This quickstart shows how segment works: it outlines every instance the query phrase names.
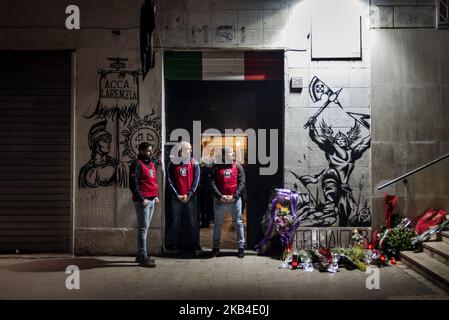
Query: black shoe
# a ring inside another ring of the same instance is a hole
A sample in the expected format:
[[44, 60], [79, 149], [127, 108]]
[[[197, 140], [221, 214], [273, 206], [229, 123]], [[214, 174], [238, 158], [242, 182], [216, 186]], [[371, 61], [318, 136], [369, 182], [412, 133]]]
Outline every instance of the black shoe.
[[194, 256], [196, 257], [200, 257], [204, 255], [204, 251], [200, 248], [196, 248], [198, 249], [194, 250]]
[[180, 253], [180, 250], [178, 248], [174, 247], [175, 248], [168, 249], [168, 248], [164, 250], [165, 255], [172, 256], [170, 255], [175, 255]]
[[238, 249], [238, 255], [237, 253], [238, 258], [243, 258], [244, 256], [244, 249]]
[[[136, 264], [137, 263], [140, 263], [141, 257], [140, 255], [137, 255], [135, 259]], [[149, 256], [147, 257], [151, 262], [155, 262], [155, 259]]]
[[209, 224], [207, 223], [202, 223], [200, 226], [200, 228], [209, 228]]
[[140, 260], [139, 265], [142, 267], [152, 268], [156, 267], [155, 263], [151, 261], [150, 260], [148, 257], [146, 258], [144, 258]]
[[212, 254], [215, 258], [216, 257], [219, 255], [220, 251], [218, 248], [213, 248], [212, 250]]

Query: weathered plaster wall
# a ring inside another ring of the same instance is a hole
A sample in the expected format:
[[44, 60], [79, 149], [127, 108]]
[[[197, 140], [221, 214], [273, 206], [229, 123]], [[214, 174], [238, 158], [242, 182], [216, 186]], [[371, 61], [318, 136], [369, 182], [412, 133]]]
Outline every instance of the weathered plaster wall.
[[[179, 48], [284, 48], [289, 47], [302, 48], [307, 30], [295, 28], [298, 24], [295, 19], [289, 19], [293, 7], [300, 1], [292, 0], [180, 0], [158, 0], [159, 15], [158, 19], [160, 42], [160, 46]], [[295, 30], [295, 34], [290, 34], [288, 30]]]
[[384, 198], [386, 193], [399, 195], [398, 210], [407, 217], [414, 217], [430, 207], [447, 209], [449, 205], [449, 186], [447, 182], [448, 163], [445, 161], [408, 178], [409, 191], [401, 181], [379, 192], [375, 187], [433, 160], [443, 154], [449, 152], [447, 124], [449, 102], [448, 81], [449, 63], [447, 59], [447, 51], [449, 47], [449, 33], [444, 30], [435, 30], [436, 0], [392, 0], [388, 1], [372, 0], [371, 5], [372, 43], [372, 93], [373, 139], [372, 153], [373, 159], [373, 206], [376, 213], [374, 224], [378, 225], [383, 222]]
[[[79, 188], [78, 176], [82, 167], [89, 161], [91, 154], [88, 141], [89, 131], [93, 125], [103, 120], [108, 120], [106, 129], [113, 136], [109, 156], [123, 163], [126, 170], [128, 158], [122, 155], [125, 146], [119, 143], [127, 139], [121, 132], [127, 127], [124, 122], [111, 119], [86, 119], [96, 108], [99, 96], [99, 76], [97, 69], [110, 69], [110, 62], [107, 58], [127, 58], [125, 70], [140, 70], [139, 40], [140, 10], [143, 1], [135, 0], [126, 1], [110, 0], [49, 1], [45, 0], [33, 1], [15, 1], [5, 0], [0, 3], [0, 50], [74, 50], [74, 133], [74, 158], [73, 179], [74, 191], [73, 196], [75, 232], [75, 252], [95, 254], [135, 254], [136, 234], [134, 230], [136, 224], [135, 215], [128, 188], [120, 188], [115, 185], [95, 188]], [[138, 115], [142, 118], [155, 110], [155, 117], [160, 116], [162, 91], [162, 55], [157, 52], [155, 66], [143, 82], [140, 76]], [[159, 252], [162, 236], [162, 208], [158, 205], [152, 222], [149, 243], [152, 252]], [[66, 16], [65, 9], [70, 4], [78, 5], [81, 12], [81, 30], [66, 30], [65, 25]], [[113, 30], [120, 31], [120, 35], [113, 34]], [[160, 179], [163, 174], [158, 170]]]
[[435, 0], [371, 0], [371, 28], [435, 28], [436, 19]]
[[414, 217], [429, 207], [449, 209], [449, 186], [448, 182], [449, 164], [447, 160], [416, 174], [408, 179], [410, 188], [409, 194], [401, 181], [381, 191], [377, 191], [375, 186], [401, 175], [449, 152], [449, 134], [447, 125], [449, 114], [449, 63], [447, 56], [449, 45], [449, 32], [442, 30], [374, 30], [372, 38], [372, 99], [373, 121], [373, 201], [379, 213], [375, 220], [380, 223], [383, 219], [384, 202], [383, 198], [386, 192], [400, 196], [398, 208], [405, 216]]
[[[236, 50], [244, 48], [257, 49], [269, 49], [280, 48], [285, 50], [285, 176], [286, 188], [297, 186], [299, 191], [315, 197], [317, 190], [321, 197], [319, 201], [324, 204], [323, 191], [320, 180], [317, 184], [304, 187], [293, 173], [301, 177], [308, 175], [315, 175], [330, 168], [324, 152], [309, 136], [309, 130], [302, 127], [325, 101], [313, 102], [308, 91], [309, 85], [313, 78], [317, 77], [335, 91], [342, 89], [339, 99], [342, 108], [332, 103], [317, 119], [317, 129], [322, 120], [333, 129], [333, 138], [340, 131], [347, 135], [356, 122], [348, 114], [349, 112], [370, 116], [370, 78], [369, 13], [369, 1], [344, 1], [347, 17], [361, 17], [361, 59], [338, 61], [312, 61], [311, 46], [311, 28], [313, 19], [318, 20], [323, 14], [323, 9], [331, 10], [330, 2], [323, 1], [293, 0], [268, 1], [264, 0], [242, 1], [222, 1], [218, 0], [202, 1], [191, 0], [181, 1], [160, 1], [158, 23], [159, 31], [158, 44], [166, 48], [202, 50], [227, 48]], [[357, 207], [353, 204], [353, 212], [363, 210], [370, 219], [371, 211], [371, 168], [370, 153], [367, 149], [361, 158], [354, 163], [355, 168], [350, 176], [348, 184], [352, 188]], [[321, 209], [317, 209], [317, 214], [312, 213], [303, 223], [308, 226], [340, 226], [335, 220], [322, 218]], [[303, 81], [302, 92], [290, 92], [290, 81], [292, 77], [301, 77]], [[352, 148], [369, 136], [369, 128], [362, 127], [359, 138], [351, 143]], [[371, 221], [366, 221], [358, 225], [369, 225]], [[339, 34], [340, 39], [345, 39], [345, 34]]]
[[[344, 110], [332, 104], [321, 116], [317, 123], [323, 120], [337, 132], [347, 133], [354, 124], [353, 118], [347, 117], [347, 112], [370, 115], [372, 109], [373, 149], [373, 162], [371, 171], [371, 149], [355, 162], [355, 168], [349, 180], [355, 199], [367, 199], [366, 205], [374, 214], [374, 225], [383, 221], [383, 193], [376, 192], [375, 187], [379, 182], [393, 177], [447, 150], [445, 122], [447, 117], [448, 89], [448, 61], [443, 57], [449, 46], [446, 33], [432, 30], [369, 30], [369, 21], [382, 27], [431, 27], [430, 23], [421, 21], [422, 14], [415, 14], [416, 19], [408, 19], [410, 25], [398, 25], [400, 12], [426, 10], [430, 15], [430, 2], [415, 1], [403, 2], [373, 1], [370, 9], [368, 0], [354, 0], [358, 7], [353, 13], [362, 16], [362, 59], [341, 61], [312, 61], [310, 47], [311, 18], [318, 13], [315, 0], [245, 0], [166, 0], [157, 2], [156, 63], [144, 82], [140, 77], [138, 114], [142, 118], [156, 110], [151, 119], [162, 116], [162, 53], [165, 48], [186, 50], [229, 49], [285, 49], [285, 180], [288, 187], [298, 186], [299, 191], [306, 193], [291, 171], [299, 176], [316, 174], [329, 167], [324, 153], [309, 137], [304, 125], [321, 105], [312, 101], [307, 88], [315, 75], [333, 90], [343, 89], [338, 98]], [[128, 189], [111, 186], [95, 188], [78, 188], [78, 176], [82, 167], [89, 161], [91, 153], [88, 141], [89, 129], [103, 119], [86, 119], [97, 107], [100, 85], [100, 76], [96, 69], [110, 69], [108, 58], [127, 58], [126, 70], [139, 70], [139, 41], [140, 7], [143, 1], [100, 0], [96, 1], [5, 0], [0, 3], [0, 50], [74, 50], [75, 63], [74, 100], [74, 187], [76, 253], [132, 254], [135, 249], [135, 219]], [[423, 209], [426, 205], [447, 206], [446, 166], [441, 165], [425, 175], [409, 180], [419, 196], [419, 204]], [[125, 163], [128, 157], [123, 155], [127, 124], [122, 121], [105, 119], [112, 138], [110, 156]], [[163, 209], [159, 206], [153, 219], [149, 242], [152, 252], [159, 251], [163, 235]], [[65, 30], [65, 7], [75, 3], [81, 8], [81, 30]], [[392, 192], [401, 195], [401, 207], [410, 215], [416, 213], [400, 184]], [[292, 76], [303, 77], [302, 92], [290, 92], [289, 85]], [[376, 18], [377, 5], [386, 13], [393, 11], [393, 17]], [[367, 137], [368, 131], [361, 127], [361, 138]], [[371, 209], [371, 193], [374, 193], [374, 207]], [[120, 30], [120, 35], [114, 34], [112, 30]], [[425, 14], [424, 21], [431, 21]], [[364, 187], [359, 193], [361, 181]]]
[[[324, 151], [309, 135], [309, 130], [303, 127], [311, 116], [315, 115], [326, 99], [314, 102], [309, 91], [309, 87], [315, 76], [335, 92], [342, 89], [338, 97], [341, 107], [332, 102], [318, 117], [316, 123], [317, 133], [322, 134], [320, 123], [324, 122], [333, 132], [333, 137], [340, 132], [349, 137], [351, 130], [357, 123], [350, 115], [356, 116], [361, 115], [367, 118], [368, 127], [363, 126], [361, 122], [357, 122], [360, 130], [358, 139], [350, 142], [350, 150], [355, 150], [363, 140], [368, 143], [370, 132], [370, 117], [371, 112], [370, 97], [371, 91], [370, 48], [369, 11], [368, 1], [353, 1], [350, 15], [361, 16], [361, 46], [362, 56], [360, 60], [326, 61], [311, 60], [311, 41], [307, 41], [306, 50], [296, 51], [290, 50], [286, 52], [285, 103], [286, 120], [285, 131], [285, 180], [288, 187], [297, 187], [300, 192], [309, 194], [312, 199], [312, 209], [309, 216], [303, 220], [302, 226], [319, 227], [331, 227], [345, 226], [334, 220], [335, 215], [329, 215], [329, 211], [315, 204], [329, 205], [329, 200], [326, 200], [323, 182], [330, 167], [326, 154], [333, 151]], [[349, 186], [352, 190], [352, 196], [351, 213], [359, 217], [350, 222], [347, 226], [370, 226], [372, 210], [371, 203], [371, 155], [368, 145], [359, 160], [352, 161], [354, 168], [348, 179]], [[295, 9], [303, 12], [301, 22], [309, 26], [310, 20], [319, 18], [319, 8], [312, 2], [301, 2]], [[290, 92], [289, 85], [292, 77], [303, 77], [303, 88], [301, 92]], [[309, 183], [305, 181], [307, 177], [320, 177], [316, 183]], [[346, 236], [342, 234], [342, 239], [330, 245], [343, 244], [347, 241]], [[339, 197], [344, 193], [338, 190], [333, 196]], [[296, 238], [300, 240], [303, 236], [301, 231]], [[304, 239], [302, 245], [311, 245]], [[304, 238], [308, 238], [311, 234], [305, 234]]]

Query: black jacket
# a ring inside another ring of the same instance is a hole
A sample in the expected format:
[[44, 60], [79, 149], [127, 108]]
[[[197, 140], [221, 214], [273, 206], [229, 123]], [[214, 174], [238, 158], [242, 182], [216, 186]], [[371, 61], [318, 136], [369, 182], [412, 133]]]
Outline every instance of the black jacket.
[[[141, 166], [142, 166], [141, 162], [139, 160], [143, 161], [145, 164], [149, 164], [152, 161], [157, 169], [157, 163], [148, 159], [145, 159], [139, 155], [138, 159], [135, 160], [131, 163], [129, 173], [129, 188], [131, 191], [135, 199], [135, 201], [143, 202], [145, 199], [141, 193], [139, 187], [139, 183], [140, 175], [142, 170]], [[152, 200], [156, 197], [152, 197], [148, 200]]]
[[[221, 164], [216, 164], [218, 165], [213, 165], [209, 175], [209, 181], [211, 189], [213, 194], [216, 198], [220, 199], [223, 195], [219, 190], [216, 183], [216, 172], [217, 168], [227, 165]], [[236, 190], [234, 194], [234, 198], [238, 198], [241, 197], [243, 192], [245, 188], [245, 173], [243, 168], [241, 164], [237, 163], [236, 164], [238, 171], [238, 185]]]

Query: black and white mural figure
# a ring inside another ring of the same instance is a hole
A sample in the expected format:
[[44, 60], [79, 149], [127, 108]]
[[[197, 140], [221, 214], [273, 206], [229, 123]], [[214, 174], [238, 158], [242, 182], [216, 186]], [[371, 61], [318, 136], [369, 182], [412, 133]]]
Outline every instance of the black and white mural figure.
[[[328, 168], [315, 175], [307, 175], [299, 176], [292, 172], [311, 198], [311, 207], [304, 213], [302, 226], [319, 226], [323, 227], [336, 226], [344, 227], [355, 226], [369, 226], [371, 222], [371, 212], [366, 199], [364, 204], [361, 196], [364, 188], [364, 175], [359, 184], [359, 195], [356, 202], [350, 184], [350, 179], [357, 162], [370, 147], [371, 137], [369, 132], [368, 115], [351, 113], [345, 113], [355, 122], [350, 130], [344, 133], [340, 131], [336, 132], [322, 119], [317, 129], [317, 119], [327, 106], [334, 103], [342, 108], [338, 100], [338, 95], [342, 89], [335, 92], [316, 77], [312, 80], [309, 90], [313, 101], [324, 101], [323, 106], [308, 121], [304, 127], [308, 129], [310, 138], [319, 148], [323, 152], [328, 163]], [[361, 126], [366, 128], [368, 133], [362, 137]], [[315, 195], [311, 190], [315, 184]]]
[[95, 111], [90, 115], [85, 118], [104, 119], [115, 121], [116, 119], [127, 123], [133, 118], [138, 118], [139, 96], [139, 76], [140, 72], [136, 70], [125, 70], [127, 58], [107, 58], [112, 62], [110, 65], [111, 69], [106, 70], [102, 69], [97, 69], [100, 76], [99, 85], [99, 96], [97, 105]]
[[143, 119], [135, 119], [131, 122], [129, 124], [126, 129], [121, 132], [122, 136], [126, 139], [120, 142], [124, 149], [122, 155], [126, 163], [131, 163], [137, 156], [139, 152], [138, 149], [139, 144], [143, 142], [147, 142], [151, 145], [153, 150], [154, 160], [156, 163], [160, 163], [161, 149], [161, 144], [160, 140], [161, 134], [161, 118], [156, 115], [156, 111], [153, 109], [151, 113], [143, 117]]
[[312, 140], [324, 153], [330, 167], [316, 177], [302, 176], [299, 180], [305, 185], [321, 182], [325, 200], [323, 210], [324, 216], [331, 216], [337, 220], [333, 223], [342, 226], [350, 226], [349, 222], [354, 220], [352, 208], [357, 207], [349, 184], [349, 180], [355, 166], [355, 162], [360, 159], [364, 152], [370, 148], [370, 136], [365, 137], [358, 143], [354, 146], [354, 142], [360, 138], [360, 127], [357, 122], [351, 130], [345, 134], [340, 132], [334, 135], [332, 128], [327, 126], [324, 120], [320, 124], [320, 131], [319, 133], [313, 121], [309, 127], [309, 134]]
[[79, 188], [93, 188], [110, 186], [115, 185], [122, 188], [127, 188], [127, 174], [126, 169], [122, 162], [110, 156], [112, 137], [111, 133], [107, 129], [107, 121], [102, 121], [93, 125], [90, 130], [88, 137], [89, 147], [91, 151], [91, 159], [80, 169], [79, 180]]

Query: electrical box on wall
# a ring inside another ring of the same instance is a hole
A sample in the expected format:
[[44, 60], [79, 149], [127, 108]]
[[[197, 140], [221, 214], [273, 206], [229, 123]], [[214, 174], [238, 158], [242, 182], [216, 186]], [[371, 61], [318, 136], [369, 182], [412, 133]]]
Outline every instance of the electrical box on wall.
[[300, 92], [302, 91], [303, 83], [303, 78], [301, 77], [291, 77], [290, 82], [290, 92]]

